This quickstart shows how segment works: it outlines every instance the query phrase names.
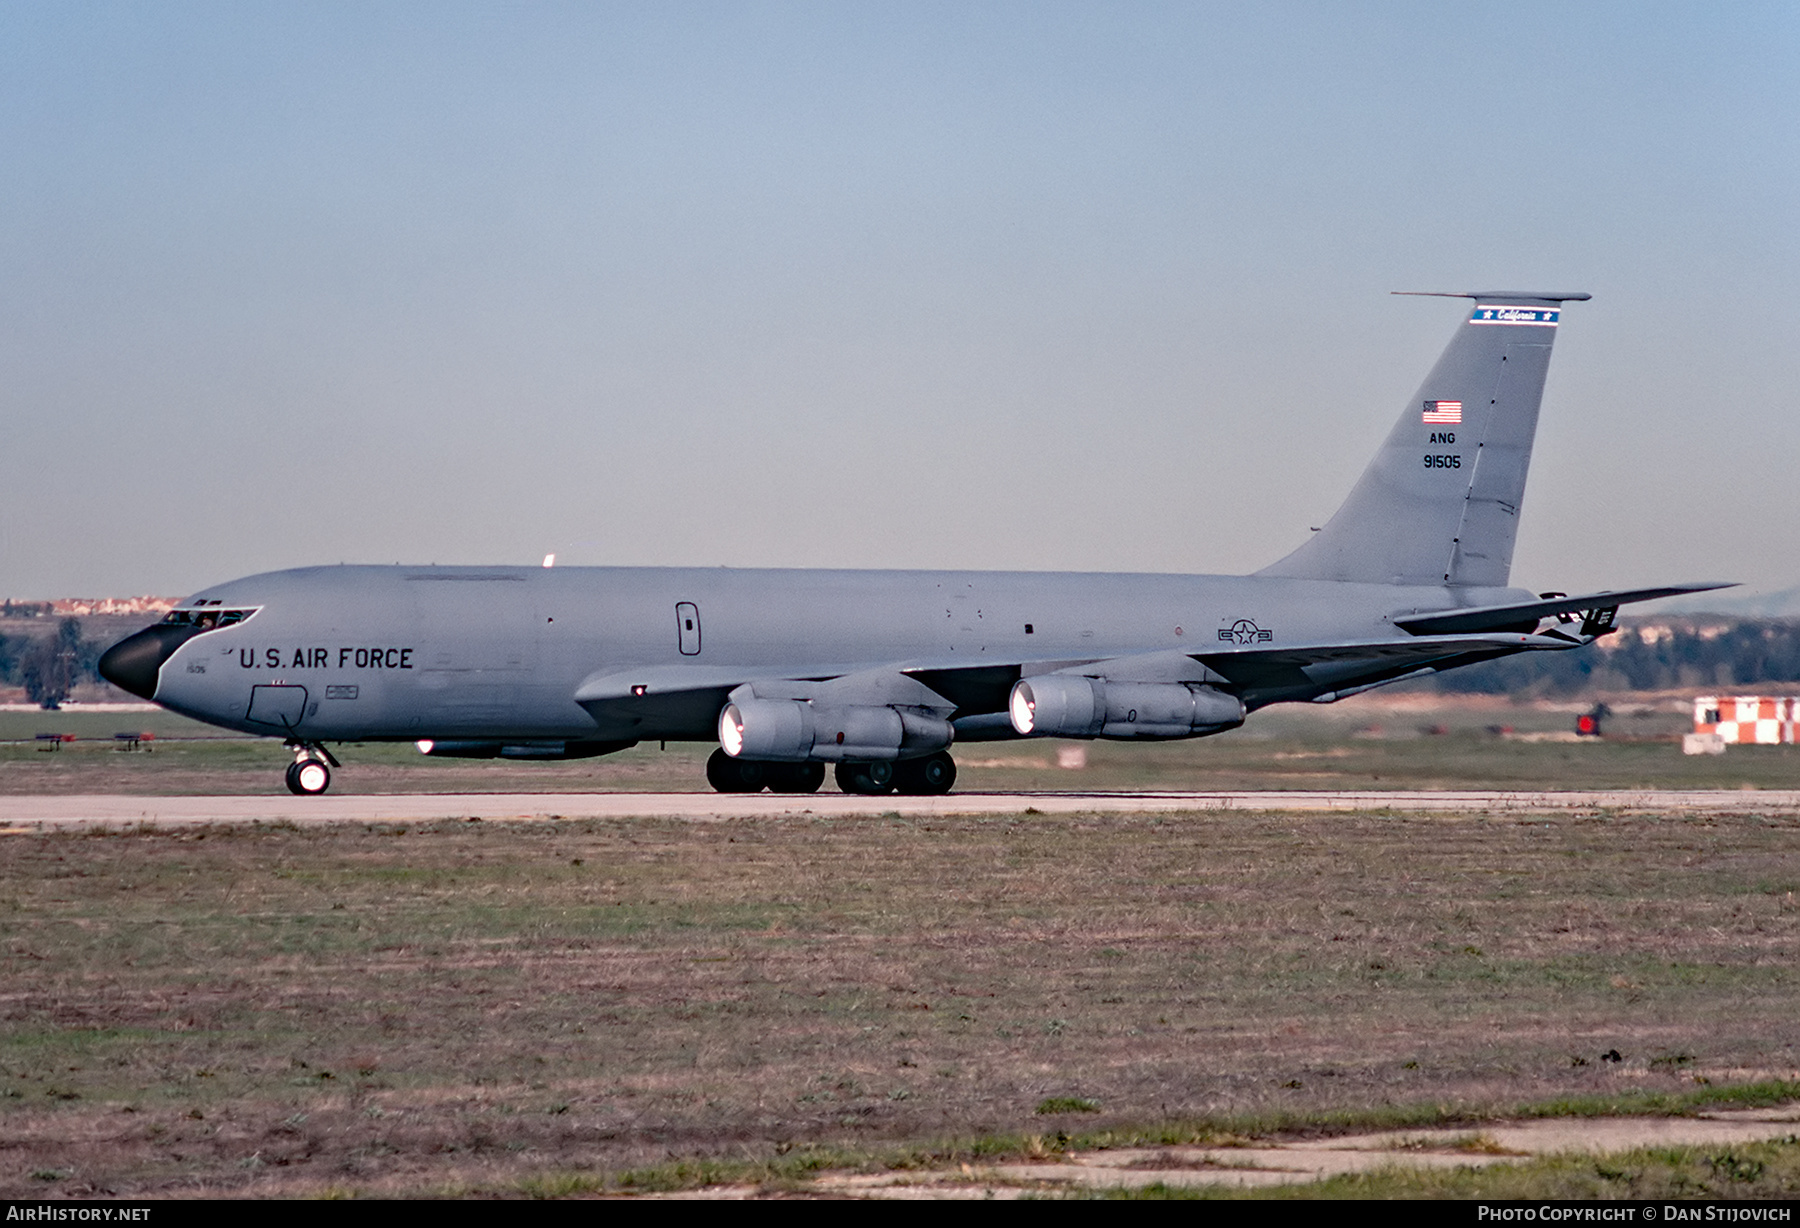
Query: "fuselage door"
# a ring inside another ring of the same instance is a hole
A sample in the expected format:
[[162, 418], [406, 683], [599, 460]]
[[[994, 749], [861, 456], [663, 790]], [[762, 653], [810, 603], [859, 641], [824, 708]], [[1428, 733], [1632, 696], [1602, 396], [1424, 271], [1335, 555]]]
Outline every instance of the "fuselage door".
[[701, 651], [701, 632], [699, 611], [696, 604], [691, 602], [679, 602], [676, 607], [679, 652], [683, 655], [698, 655]]
[[250, 706], [245, 718], [251, 722], [286, 730], [293, 730], [304, 717], [308, 693], [304, 686], [296, 685], [253, 685]]

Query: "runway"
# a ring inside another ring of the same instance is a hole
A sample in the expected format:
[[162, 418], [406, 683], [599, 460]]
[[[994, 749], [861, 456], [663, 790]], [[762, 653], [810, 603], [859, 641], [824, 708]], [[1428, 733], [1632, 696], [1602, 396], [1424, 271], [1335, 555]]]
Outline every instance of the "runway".
[[571, 793], [205, 796], [27, 795], [0, 796], [0, 835], [73, 828], [170, 828], [197, 825], [279, 823], [317, 824], [472, 819], [500, 821], [666, 817], [702, 822], [812, 815], [825, 818], [1030, 815], [1181, 813], [1228, 811], [1371, 812], [1462, 814], [1535, 814], [1662, 813], [1688, 815], [1800, 815], [1800, 790], [1663, 791], [1614, 790], [1606, 791], [1461, 791], [1419, 792], [1337, 791], [957, 793], [938, 797], [684, 793]]

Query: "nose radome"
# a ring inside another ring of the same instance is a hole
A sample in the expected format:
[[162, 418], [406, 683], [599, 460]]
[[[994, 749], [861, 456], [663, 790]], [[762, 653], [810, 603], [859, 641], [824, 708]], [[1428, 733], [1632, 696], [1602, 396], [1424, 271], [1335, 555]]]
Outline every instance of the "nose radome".
[[192, 626], [167, 626], [159, 624], [131, 635], [108, 649], [99, 659], [96, 669], [106, 680], [128, 692], [146, 699], [153, 699], [157, 688], [160, 668], [186, 640], [199, 632]]

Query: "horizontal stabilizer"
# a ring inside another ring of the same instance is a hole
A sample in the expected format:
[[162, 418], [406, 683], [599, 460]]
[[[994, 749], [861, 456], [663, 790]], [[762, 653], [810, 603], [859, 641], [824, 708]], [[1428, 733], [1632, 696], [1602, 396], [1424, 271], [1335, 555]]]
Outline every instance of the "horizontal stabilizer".
[[1730, 582], [1708, 582], [1694, 584], [1556, 597], [1528, 603], [1459, 609], [1395, 619], [1396, 625], [1416, 635], [1434, 636], [1501, 631], [1523, 627], [1530, 630], [1541, 619], [1569, 613], [1605, 609], [1672, 596], [1734, 587]]

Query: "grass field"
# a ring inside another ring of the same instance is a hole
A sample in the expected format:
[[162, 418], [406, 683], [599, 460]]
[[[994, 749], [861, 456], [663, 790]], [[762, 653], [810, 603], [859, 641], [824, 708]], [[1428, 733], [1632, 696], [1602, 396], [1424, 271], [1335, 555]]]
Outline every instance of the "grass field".
[[[1213, 738], [1169, 744], [1088, 743], [1084, 770], [1057, 767], [1057, 743], [971, 743], [955, 748], [964, 791], [1185, 789], [1788, 788], [1800, 782], [1800, 747], [1735, 747], [1722, 756], [1684, 756], [1678, 735], [1692, 725], [1683, 697], [1619, 699], [1605, 739], [1570, 740], [1575, 704], [1556, 707], [1473, 698], [1371, 695], [1329, 706], [1284, 706], [1256, 713], [1243, 729]], [[247, 739], [163, 713], [0, 713], [0, 792], [164, 794], [279, 793], [288, 757], [275, 739]], [[704, 791], [703, 764], [711, 746], [651, 744], [605, 758], [561, 764], [429, 759], [407, 744], [336, 747], [346, 767], [334, 776], [336, 793], [647, 791]], [[117, 750], [112, 734], [127, 729], [149, 729], [161, 738], [150, 752]], [[48, 754], [32, 739], [53, 730], [84, 738]]]
[[[0, 838], [0, 1194], [554, 1193], [741, 1180], [778, 1184], [823, 1163], [873, 1166], [1057, 1148], [1076, 1136], [1198, 1138], [1471, 1120], [1518, 1105], [1681, 1107], [1756, 1080], [1793, 1080], [1800, 1040], [1800, 836], [1792, 819], [1428, 817], [1256, 814], [1055, 818], [1026, 812], [1008, 819], [535, 822], [7, 835]], [[1783, 1151], [1755, 1163], [1784, 1191], [1796, 1166]], [[1454, 734], [1395, 745], [1443, 746]]]

